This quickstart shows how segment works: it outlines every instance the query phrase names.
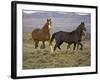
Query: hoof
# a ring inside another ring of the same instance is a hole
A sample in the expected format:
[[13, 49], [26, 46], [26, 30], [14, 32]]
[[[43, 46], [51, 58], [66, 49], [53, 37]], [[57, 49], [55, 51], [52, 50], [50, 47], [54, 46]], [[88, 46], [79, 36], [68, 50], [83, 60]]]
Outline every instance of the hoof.
[[34, 47], [34, 49], [37, 49], [37, 47]]
[[44, 46], [40, 46], [40, 49], [44, 49], [45, 47]]
[[83, 48], [80, 48], [80, 50], [83, 50]]

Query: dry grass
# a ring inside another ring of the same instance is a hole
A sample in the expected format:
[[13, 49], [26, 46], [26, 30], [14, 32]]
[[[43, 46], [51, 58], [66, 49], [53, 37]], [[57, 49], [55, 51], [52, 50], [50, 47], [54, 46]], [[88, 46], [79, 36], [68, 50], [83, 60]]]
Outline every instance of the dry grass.
[[[61, 48], [62, 50], [57, 49], [54, 53], [51, 53], [50, 48], [48, 44], [48, 42], [46, 42], [46, 48], [44, 49], [39, 49], [41, 48], [35, 49], [34, 50], [34, 45], [32, 40], [31, 38], [31, 34], [29, 33], [24, 33], [23, 36], [23, 69], [33, 69], [46, 68], [67, 67], [76, 67], [85, 66], [89, 66], [91, 65], [90, 58], [91, 54], [90, 56], [90, 41], [85, 41], [83, 42], [84, 46], [84, 48], [82, 51], [80, 50], [73, 51], [72, 49], [70, 50], [65, 49], [67, 48], [67, 44], [65, 43], [62, 44]], [[41, 43], [41, 41], [39, 45], [40, 47]], [[73, 46], [72, 44], [71, 49]], [[54, 42], [53, 43], [54, 45]]]

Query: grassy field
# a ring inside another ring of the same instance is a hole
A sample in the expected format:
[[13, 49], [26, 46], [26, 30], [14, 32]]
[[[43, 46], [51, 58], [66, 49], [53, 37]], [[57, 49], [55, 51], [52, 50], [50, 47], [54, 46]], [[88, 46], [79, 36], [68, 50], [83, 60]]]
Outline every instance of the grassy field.
[[[35, 49], [34, 50], [34, 45], [32, 40], [31, 38], [31, 34], [29, 33], [25, 33], [27, 32], [23, 33], [23, 69], [37, 69], [48, 68], [52, 68], [67, 67], [72, 67], [89, 66], [91, 65], [90, 62], [91, 64], [90, 59], [91, 61], [90, 57], [91, 59], [90, 48], [90, 42], [89, 40], [82, 42], [84, 46], [83, 50], [81, 51], [82, 50], [77, 50], [73, 51], [72, 49], [73, 45], [71, 46], [71, 50], [67, 50], [67, 44], [65, 43], [64, 42], [61, 46], [61, 50], [57, 49], [54, 53], [51, 53], [50, 49], [49, 44], [50, 43], [46, 42], [46, 48], [44, 49], [39, 49], [41, 48]], [[39, 44], [40, 47], [41, 43], [41, 41]], [[54, 41], [53, 44], [54, 46]]]

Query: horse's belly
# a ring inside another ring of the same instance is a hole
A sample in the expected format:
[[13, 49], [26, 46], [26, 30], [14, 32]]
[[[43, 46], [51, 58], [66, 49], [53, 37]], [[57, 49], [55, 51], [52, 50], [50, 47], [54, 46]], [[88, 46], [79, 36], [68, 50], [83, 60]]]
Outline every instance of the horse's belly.
[[33, 34], [33, 38], [34, 40], [45, 41], [50, 39], [50, 35], [42, 32], [40, 31], [36, 32], [38, 33]]
[[50, 39], [50, 37], [48, 36], [41, 36], [43, 35], [39, 36], [38, 35], [37, 40], [41, 41], [45, 41]]

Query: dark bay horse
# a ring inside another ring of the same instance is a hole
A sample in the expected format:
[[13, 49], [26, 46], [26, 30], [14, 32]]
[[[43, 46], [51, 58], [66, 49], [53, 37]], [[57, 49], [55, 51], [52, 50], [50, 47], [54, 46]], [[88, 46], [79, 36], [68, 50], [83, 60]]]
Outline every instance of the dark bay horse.
[[[74, 42], [69, 42], [67, 46], [67, 49], [71, 48], [70, 47], [73, 43]], [[82, 41], [82, 37], [86, 35], [85, 34], [82, 30], [81, 36], [79, 37], [81, 37], [80, 42]], [[61, 42], [58, 47], [60, 50], [61, 48], [60, 47], [62, 43], [63, 45], [63, 42]], [[79, 49], [79, 45], [81, 44], [77, 44], [77, 49]], [[81, 50], [83, 49], [81, 48], [80, 48]]]
[[51, 19], [49, 18], [48, 17], [47, 21], [42, 28], [43, 29], [38, 29], [38, 28], [33, 30], [32, 33], [32, 38], [35, 43], [35, 48], [39, 47], [38, 46], [39, 41], [42, 41], [43, 45], [41, 47], [42, 49], [45, 48], [45, 41], [48, 41], [50, 39], [50, 35], [49, 31], [51, 27]]
[[82, 32], [85, 31], [86, 31], [85, 24], [86, 23], [82, 22], [81, 23], [74, 31], [70, 32], [68, 32], [60, 31], [53, 34], [50, 41], [50, 43], [51, 45], [54, 38], [55, 38], [56, 43], [54, 47], [54, 52], [58, 46], [59, 50], [60, 49], [60, 45], [64, 42], [65, 42], [69, 44], [75, 43], [74, 44], [73, 50], [75, 50], [76, 44], [81, 45], [81, 50], [83, 47], [83, 46], [81, 42], [82, 36]]

